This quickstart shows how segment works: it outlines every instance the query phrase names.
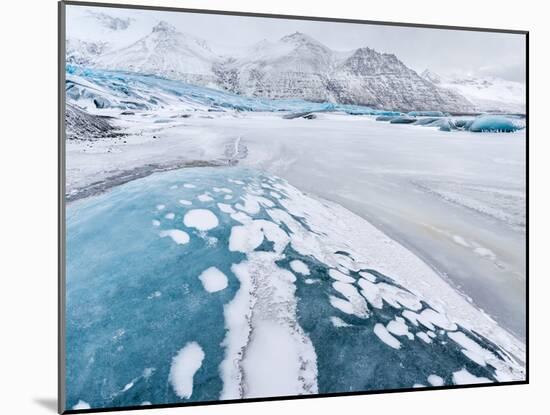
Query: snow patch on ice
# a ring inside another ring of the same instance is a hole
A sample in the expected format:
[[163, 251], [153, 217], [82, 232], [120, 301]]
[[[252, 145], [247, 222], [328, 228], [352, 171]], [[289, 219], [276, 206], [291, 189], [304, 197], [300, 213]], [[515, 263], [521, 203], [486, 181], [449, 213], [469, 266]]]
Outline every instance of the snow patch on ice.
[[215, 200], [207, 193], [203, 193], [205, 194], [202, 194], [197, 197], [199, 201], [204, 202], [209, 202]]
[[334, 289], [347, 299], [351, 305], [352, 311], [353, 314], [360, 318], [367, 318], [369, 315], [369, 311], [366, 300], [360, 295], [358, 291], [353, 285], [339, 281], [335, 281], [332, 285]]
[[490, 383], [494, 381], [484, 377], [478, 377], [472, 374], [465, 368], [464, 368], [459, 371], [454, 372], [452, 378], [453, 376], [453, 383], [457, 385], [473, 384], [486, 383]]
[[190, 342], [183, 347], [172, 360], [172, 362], [169, 374], [169, 380], [177, 396], [183, 399], [188, 399], [192, 396], [193, 388], [193, 379], [195, 374], [201, 367], [205, 355], [199, 344], [195, 342]]
[[183, 221], [185, 226], [195, 228], [201, 231], [206, 231], [217, 227], [219, 223], [218, 219], [215, 214], [211, 211], [207, 209], [194, 209], [187, 212], [184, 217]]
[[308, 267], [303, 261], [298, 260], [294, 260], [289, 263], [291, 268], [295, 273], [299, 273], [303, 275], [310, 275], [310, 271]]
[[401, 345], [401, 343], [391, 334], [388, 331], [384, 325], [380, 323], [377, 323], [374, 327], [374, 332], [379, 339], [386, 344], [391, 347], [395, 349], [399, 349]]
[[188, 243], [190, 239], [188, 234], [185, 232], [181, 230], [177, 229], [172, 229], [168, 230], [162, 231], [160, 233], [160, 237], [162, 238], [166, 237], [170, 237], [174, 242], [181, 245], [186, 244]]
[[388, 323], [386, 327], [389, 332], [395, 335], [402, 336], [407, 336], [411, 340], [415, 339], [414, 338], [413, 334], [409, 332], [408, 327], [404, 319], [400, 317], [396, 317], [396, 318]]
[[424, 332], [420, 331], [422, 332], [417, 332], [416, 335], [418, 337], [426, 343], [428, 344], [432, 343], [432, 339]]
[[230, 206], [232, 205], [222, 203], [218, 203], [217, 205], [220, 210], [221, 211], [228, 214], [233, 214], [237, 212]]
[[434, 374], [430, 374], [427, 379], [429, 383], [433, 386], [443, 386], [444, 384], [444, 379], [439, 376]]
[[330, 269], [328, 273], [329, 273], [329, 276], [333, 279], [341, 282], [350, 284], [355, 282], [355, 279], [347, 275], [336, 269]]
[[200, 274], [199, 278], [205, 290], [211, 293], [219, 291], [224, 289], [228, 286], [228, 281], [227, 276], [216, 267], [210, 267], [204, 271]]
[[343, 327], [352, 327], [352, 325], [345, 322], [345, 321], [338, 317], [334, 316], [333, 315], [330, 319], [330, 320], [334, 327], [340, 328]]
[[78, 403], [73, 406], [72, 409], [77, 410], [91, 409], [90, 405], [86, 402], [82, 400], [79, 400]]

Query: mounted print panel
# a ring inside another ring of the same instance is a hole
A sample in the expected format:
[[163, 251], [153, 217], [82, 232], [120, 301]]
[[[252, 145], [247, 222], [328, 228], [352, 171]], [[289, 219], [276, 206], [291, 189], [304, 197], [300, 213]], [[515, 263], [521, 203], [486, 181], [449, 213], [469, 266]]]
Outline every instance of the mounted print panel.
[[526, 193], [527, 137], [526, 32], [425, 26], [66, 2], [61, 4], [61, 218], [61, 268], [60, 411], [74, 412], [310, 396], [319, 396], [527, 382], [527, 300]]

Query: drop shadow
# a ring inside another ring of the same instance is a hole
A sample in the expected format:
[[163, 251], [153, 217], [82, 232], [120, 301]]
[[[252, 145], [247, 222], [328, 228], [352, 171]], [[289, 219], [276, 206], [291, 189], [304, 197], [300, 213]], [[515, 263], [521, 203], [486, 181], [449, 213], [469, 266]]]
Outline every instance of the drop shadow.
[[57, 399], [51, 398], [35, 398], [34, 401], [37, 404], [50, 411], [54, 413], [57, 413]]

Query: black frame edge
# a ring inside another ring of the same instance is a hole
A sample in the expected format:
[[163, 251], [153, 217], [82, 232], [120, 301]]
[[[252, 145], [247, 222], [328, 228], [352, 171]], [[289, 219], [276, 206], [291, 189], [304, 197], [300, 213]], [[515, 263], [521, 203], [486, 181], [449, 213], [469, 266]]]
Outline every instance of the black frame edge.
[[58, 307], [58, 376], [57, 385], [58, 389], [57, 404], [57, 409], [58, 413], [65, 413], [65, 400], [66, 382], [65, 371], [66, 367], [65, 362], [65, 291], [65, 180], [65, 85], [65, 27], [65, 9], [66, 3], [62, 1], [58, 3], [58, 196]]

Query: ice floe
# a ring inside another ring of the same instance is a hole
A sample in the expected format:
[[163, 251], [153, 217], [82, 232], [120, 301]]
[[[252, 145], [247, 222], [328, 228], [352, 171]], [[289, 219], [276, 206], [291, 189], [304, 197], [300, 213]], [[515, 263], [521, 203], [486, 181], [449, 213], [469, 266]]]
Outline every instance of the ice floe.
[[198, 276], [205, 290], [211, 293], [219, 291], [224, 289], [228, 286], [228, 281], [227, 276], [216, 267], [210, 267], [204, 271]]
[[404, 319], [400, 317], [396, 317], [396, 318], [388, 323], [386, 327], [389, 332], [395, 335], [402, 336], [407, 336], [411, 341], [414, 337], [413, 334], [409, 332], [409, 330], [407, 324], [406, 324]]
[[198, 229], [200, 231], [207, 231], [214, 228], [218, 226], [219, 221], [216, 215], [211, 211], [207, 209], [194, 209], [190, 210], [184, 215], [183, 222], [185, 226]]
[[222, 203], [218, 203], [217, 205], [220, 210], [221, 211], [228, 214], [233, 214], [237, 212], [230, 206], [232, 205]]
[[335, 281], [332, 285], [334, 289], [347, 299], [351, 305], [353, 314], [360, 318], [367, 318], [369, 315], [369, 311], [366, 300], [361, 296], [357, 290], [353, 285], [339, 281]]
[[352, 327], [352, 325], [345, 322], [345, 321], [338, 317], [334, 316], [333, 315], [330, 319], [334, 327]]
[[310, 271], [308, 267], [303, 261], [298, 260], [294, 260], [289, 263], [292, 270], [297, 273], [307, 276], [310, 275]]
[[78, 410], [91, 409], [90, 405], [86, 402], [82, 400], [80, 400], [71, 408], [74, 410]]
[[433, 386], [443, 386], [444, 384], [444, 380], [440, 376], [433, 374], [432, 374], [428, 376], [427, 381]]
[[195, 342], [190, 342], [183, 347], [172, 360], [169, 375], [169, 381], [173, 389], [177, 396], [183, 399], [188, 399], [192, 396], [193, 390], [193, 379], [195, 374], [201, 367], [205, 355], [200, 345]]
[[399, 349], [401, 347], [401, 343], [391, 334], [388, 331], [384, 325], [378, 322], [374, 327], [373, 331], [376, 336], [383, 342], [389, 346], [395, 349]]
[[330, 269], [328, 273], [331, 278], [338, 281], [345, 283], [349, 283], [350, 284], [355, 282], [355, 279], [347, 275], [336, 269]]
[[452, 377], [453, 379], [453, 383], [457, 385], [470, 384], [489, 383], [493, 382], [489, 379], [484, 377], [478, 377], [470, 373], [467, 369], [464, 368], [459, 371], [454, 372]]
[[215, 200], [207, 193], [203, 193], [197, 197], [198, 200], [202, 202], [209, 202]]
[[171, 229], [169, 230], [165, 230], [160, 232], [160, 238], [169, 237], [177, 244], [183, 245], [188, 243], [190, 239], [188, 234], [184, 231], [177, 229]]

